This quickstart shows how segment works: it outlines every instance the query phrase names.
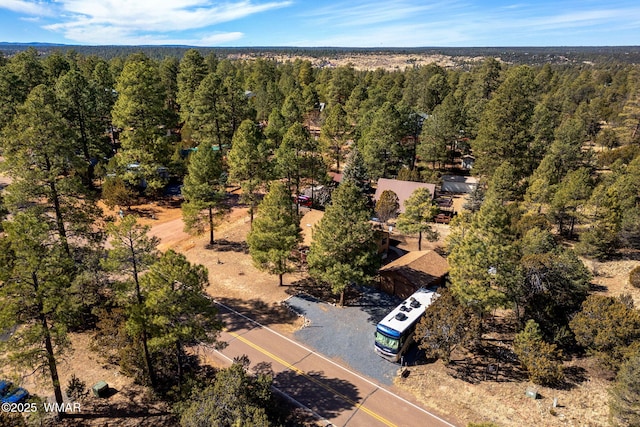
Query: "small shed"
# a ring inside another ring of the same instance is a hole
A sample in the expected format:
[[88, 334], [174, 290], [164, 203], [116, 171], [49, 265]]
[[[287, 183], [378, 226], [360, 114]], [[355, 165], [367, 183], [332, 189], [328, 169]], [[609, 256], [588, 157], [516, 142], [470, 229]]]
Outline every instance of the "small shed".
[[448, 261], [433, 250], [426, 251], [416, 251], [410, 252], [386, 265], [379, 270], [379, 285], [381, 290], [390, 294], [398, 296], [402, 298], [407, 298], [411, 295], [418, 289], [423, 287], [427, 288], [442, 285], [449, 270]]
[[432, 199], [435, 195], [435, 191], [436, 185], [434, 184], [399, 180], [380, 178], [377, 183], [377, 188], [373, 199], [377, 202], [385, 190], [391, 190], [398, 196], [399, 204], [399, 213], [404, 213], [404, 203], [413, 193], [417, 188], [426, 188], [430, 191]]
[[452, 193], [463, 194], [472, 193], [478, 185], [478, 181], [476, 177], [453, 175], [445, 175], [442, 177], [442, 181], [441, 191], [444, 193]]

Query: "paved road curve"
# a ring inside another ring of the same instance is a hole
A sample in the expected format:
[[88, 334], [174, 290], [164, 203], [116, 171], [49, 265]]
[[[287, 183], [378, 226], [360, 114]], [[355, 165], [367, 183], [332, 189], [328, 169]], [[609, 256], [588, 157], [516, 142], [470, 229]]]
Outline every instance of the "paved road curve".
[[221, 358], [228, 360], [246, 354], [254, 365], [261, 362], [269, 363], [274, 371], [274, 384], [281, 391], [314, 413], [326, 425], [362, 427], [384, 426], [433, 427], [452, 427], [452, 424], [424, 410], [358, 374], [347, 369], [267, 327], [263, 326], [226, 306], [219, 303], [222, 317], [226, 324], [226, 329], [221, 336], [221, 340], [226, 341], [228, 346], [220, 352]]

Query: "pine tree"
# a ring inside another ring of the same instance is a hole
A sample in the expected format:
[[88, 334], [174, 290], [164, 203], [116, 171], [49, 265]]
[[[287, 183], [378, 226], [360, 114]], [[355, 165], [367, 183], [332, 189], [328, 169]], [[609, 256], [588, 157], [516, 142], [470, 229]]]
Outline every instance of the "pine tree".
[[347, 121], [347, 116], [345, 110], [339, 103], [330, 108], [327, 116], [322, 125], [321, 132], [321, 138], [326, 141], [328, 147], [332, 153], [332, 156], [335, 161], [337, 171], [340, 172], [340, 162], [342, 158], [342, 147], [346, 140], [350, 129], [350, 125]]
[[269, 115], [268, 120], [267, 126], [264, 131], [266, 137], [269, 139], [271, 147], [279, 147], [285, 134], [287, 129], [285, 125], [285, 120], [278, 108], [274, 108]]
[[357, 147], [353, 147], [348, 157], [347, 158], [343, 173], [342, 181], [343, 183], [349, 181], [363, 192], [368, 188], [369, 182], [369, 176], [366, 170], [363, 158]]
[[420, 138], [420, 144], [416, 147], [421, 159], [426, 162], [431, 162], [433, 169], [442, 168], [445, 166], [449, 154], [447, 144], [452, 142], [456, 134], [452, 131], [443, 114], [437, 114], [431, 115], [424, 121]]
[[207, 269], [201, 265], [191, 265], [184, 256], [169, 249], [153, 264], [145, 275], [141, 277], [141, 289], [143, 294], [144, 314], [150, 334], [149, 347], [151, 352], [167, 349], [175, 354], [177, 381], [182, 382], [185, 351], [185, 346], [200, 343], [215, 344], [217, 335], [222, 326], [217, 315], [217, 310], [205, 292], [205, 288], [209, 285]]
[[500, 202], [494, 199], [487, 199], [470, 222], [456, 221], [449, 237], [449, 257], [451, 284], [450, 289], [461, 303], [472, 305], [482, 312], [503, 305], [508, 301], [513, 301], [521, 283], [521, 273], [519, 267], [520, 255], [511, 230], [511, 215]]
[[433, 203], [433, 199], [430, 191], [426, 188], [418, 188], [412, 194], [404, 203], [405, 211], [399, 215], [396, 224], [397, 228], [404, 233], [418, 233], [418, 250], [421, 250], [422, 236], [423, 232], [427, 234], [427, 240], [434, 241], [439, 237], [437, 231], [433, 230], [431, 223], [438, 210], [437, 206]]
[[524, 175], [534, 168], [528, 156], [527, 149], [533, 139], [530, 130], [534, 107], [533, 97], [535, 93], [534, 75], [532, 69], [527, 66], [520, 66], [509, 70], [505, 80], [496, 91], [494, 96], [488, 103], [483, 113], [479, 126], [477, 139], [473, 143], [473, 152], [478, 157], [473, 170], [490, 177], [502, 161], [509, 161], [519, 171]]
[[[113, 125], [122, 129], [120, 136], [123, 150], [117, 154], [116, 158], [119, 172], [128, 183], [135, 186], [140, 184], [141, 178], [145, 180], [148, 191], [156, 191], [163, 187], [165, 182], [157, 172], [157, 168], [169, 164], [170, 152], [168, 141], [165, 135], [167, 131], [162, 129], [166, 124], [165, 93], [159, 76], [158, 69], [150, 59], [142, 55], [134, 55], [127, 60], [120, 75], [117, 80], [116, 89], [118, 97], [112, 110]], [[135, 170], [131, 170], [132, 163], [139, 165]]]
[[80, 145], [75, 143], [62, 116], [54, 92], [42, 85], [35, 88], [21, 107], [3, 136], [2, 141], [5, 161], [2, 166], [13, 181], [6, 190], [6, 203], [11, 211], [26, 210], [44, 211], [48, 214], [42, 217], [43, 221], [51, 222], [61, 244], [67, 254], [73, 256], [70, 241], [71, 236], [79, 237], [74, 242], [94, 241], [100, 238], [93, 225], [97, 215], [97, 211], [79, 177], [86, 169], [86, 164], [78, 155], [81, 151]]
[[[308, 130], [299, 123], [294, 123], [287, 131], [280, 146], [278, 148], [275, 156], [276, 162], [276, 166], [279, 176], [286, 179], [289, 188], [293, 193], [297, 199], [300, 194], [300, 189], [303, 177], [311, 177], [311, 172], [309, 168], [311, 156], [318, 150], [317, 143], [311, 139]], [[299, 205], [296, 204], [296, 210]]]
[[[210, 234], [210, 245], [214, 245], [214, 213], [224, 213], [224, 196], [225, 176], [223, 172], [222, 156], [219, 151], [214, 151], [210, 144], [200, 144], [190, 157], [187, 176], [185, 177], [182, 191], [185, 201], [182, 206], [185, 230], [201, 233], [208, 224]], [[206, 221], [201, 215], [204, 209], [208, 214]]]
[[119, 224], [110, 224], [107, 229], [112, 248], [108, 253], [108, 257], [106, 261], [106, 267], [112, 271], [125, 272], [131, 275], [133, 289], [127, 289], [126, 294], [133, 294], [134, 299], [128, 302], [129, 313], [128, 326], [131, 333], [138, 334], [142, 342], [145, 365], [149, 380], [152, 387], [157, 385], [156, 376], [149, 349], [149, 331], [147, 322], [143, 313], [144, 302], [140, 276], [158, 259], [157, 247], [160, 241], [155, 237], [147, 236], [149, 226], [141, 226], [137, 224], [137, 217], [130, 215], [124, 217]]
[[189, 49], [183, 56], [180, 62], [177, 78], [177, 87], [178, 91], [176, 100], [180, 107], [180, 119], [184, 122], [189, 122], [190, 116], [193, 111], [192, 105], [194, 94], [201, 82], [207, 74], [207, 68], [203, 57], [197, 49]]
[[369, 175], [372, 179], [376, 179], [387, 176], [391, 167], [397, 164], [398, 158], [399, 143], [403, 136], [402, 121], [399, 113], [395, 107], [387, 101], [382, 107], [375, 112], [372, 122], [362, 137], [361, 144], [363, 158]]
[[229, 179], [233, 181], [239, 181], [242, 188], [242, 195], [243, 201], [249, 205], [250, 222], [253, 226], [254, 214], [258, 200], [258, 196], [257, 192], [260, 186], [265, 183], [268, 178], [270, 170], [269, 158], [269, 154], [264, 140], [257, 125], [252, 120], [244, 120], [234, 135], [233, 140], [232, 147], [228, 155], [229, 175]]
[[97, 158], [101, 158], [110, 153], [111, 149], [107, 145], [108, 140], [104, 136], [104, 120], [100, 113], [97, 103], [99, 99], [95, 84], [87, 79], [77, 70], [72, 70], [60, 77], [56, 84], [56, 92], [63, 115], [73, 130], [73, 136], [77, 142], [73, 144], [81, 149], [83, 158], [87, 167], [87, 185], [91, 188], [93, 179], [93, 161]]
[[290, 194], [282, 183], [276, 181], [271, 184], [270, 190], [260, 205], [257, 217], [251, 231], [247, 237], [247, 241], [254, 264], [257, 268], [279, 276], [279, 286], [283, 285], [283, 274], [291, 271], [290, 261], [292, 252], [297, 246], [301, 239], [299, 223], [296, 215], [292, 214]]
[[281, 109], [281, 113], [285, 120], [285, 125], [289, 128], [295, 124], [301, 124], [303, 120], [303, 116], [296, 99], [297, 97], [293, 94], [289, 94], [285, 99], [283, 105]]
[[71, 288], [74, 267], [60, 242], [52, 242], [50, 225], [43, 219], [43, 215], [37, 215], [33, 212], [16, 213], [12, 220], [4, 224], [8, 235], [0, 240], [1, 249], [0, 264], [0, 298], [3, 302], [0, 306], [0, 331], [12, 331], [7, 340], [0, 343], [3, 355], [9, 363], [28, 367], [31, 372], [48, 372], [57, 404], [63, 404], [63, 398], [57, 366], [60, 354], [70, 346], [66, 335], [68, 323], [78, 302]]
[[5, 66], [0, 67], [0, 98], [4, 100], [0, 105], [0, 130], [4, 129], [5, 126], [10, 123], [17, 110], [18, 106], [22, 104], [26, 98], [28, 94], [24, 86], [25, 84], [16, 74], [12, 72]]
[[37, 50], [33, 47], [30, 47], [25, 50], [14, 55], [7, 64], [8, 69], [17, 76], [24, 84], [24, 90], [25, 94], [29, 92], [39, 85], [46, 83], [46, 76], [44, 68], [38, 57], [39, 55]]
[[586, 204], [591, 192], [591, 180], [589, 172], [586, 168], [582, 168], [569, 172], [560, 183], [552, 201], [553, 214], [558, 224], [559, 233], [561, 234], [565, 231], [564, 226], [567, 220], [569, 221], [568, 238], [572, 237], [575, 224], [579, 221], [581, 207]]
[[417, 325], [414, 339], [425, 352], [427, 357], [436, 357], [440, 359], [447, 365], [450, 361], [451, 353], [459, 346], [463, 347], [468, 346], [481, 336], [480, 320], [469, 307], [460, 304], [447, 289], [438, 290], [439, 295], [427, 309], [424, 316]]
[[352, 183], [348, 181], [342, 183], [332, 195], [332, 204], [327, 208], [324, 216], [314, 229], [313, 240], [307, 259], [311, 276], [330, 285], [333, 292], [340, 295], [340, 305], [344, 305], [345, 290], [352, 284], [365, 284], [369, 282], [375, 273], [379, 262], [376, 252], [376, 246], [374, 232], [369, 221], [370, 213], [366, 207], [365, 200], [360, 190]]
[[375, 212], [379, 220], [386, 223], [389, 219], [394, 218], [398, 215], [399, 205], [399, 200], [397, 195], [391, 190], [384, 190], [381, 194], [379, 199], [376, 203]]
[[514, 351], [523, 366], [527, 371], [532, 382], [543, 385], [552, 385], [561, 382], [564, 378], [561, 359], [562, 355], [561, 351], [556, 348], [555, 344], [550, 344], [544, 341], [538, 325], [535, 321], [529, 320], [526, 325], [524, 330], [515, 336], [514, 343]]
[[187, 124], [192, 132], [192, 137], [198, 144], [205, 143], [212, 145], [217, 145], [219, 150], [228, 149], [231, 145], [233, 136], [242, 121], [254, 117], [253, 111], [249, 108], [246, 96], [236, 80], [235, 72], [231, 69], [225, 71], [233, 75], [226, 75], [223, 65], [229, 62], [222, 62], [217, 72], [211, 72], [205, 76], [195, 91], [190, 104], [192, 109]]

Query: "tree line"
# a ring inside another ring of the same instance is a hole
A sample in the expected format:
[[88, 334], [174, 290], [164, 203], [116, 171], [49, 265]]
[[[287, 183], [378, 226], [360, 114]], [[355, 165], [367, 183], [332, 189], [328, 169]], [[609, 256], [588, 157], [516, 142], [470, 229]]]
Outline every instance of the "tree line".
[[[316, 68], [301, 59], [282, 63], [263, 58], [233, 61], [191, 48], [180, 58], [168, 56], [158, 60], [139, 52], [106, 60], [97, 56], [56, 52], [41, 58], [35, 49], [28, 49], [0, 62], [0, 80], [3, 171], [14, 180], [1, 194], [9, 217], [3, 224], [2, 296], [4, 329], [18, 328], [10, 344], [17, 359], [47, 367], [57, 399], [62, 396], [55, 366], [57, 351], [67, 347], [66, 332], [93, 323], [100, 337], [115, 335], [110, 353], [126, 372], [153, 386], [184, 384], [185, 347], [196, 342], [214, 342], [219, 326], [204, 292], [206, 271], [171, 252], [157, 254], [155, 243], [130, 216], [110, 224], [94, 206], [98, 198], [126, 208], [137, 197], [157, 198], [170, 181], [182, 183], [185, 225], [196, 233], [208, 228], [213, 246], [215, 221], [229, 208], [226, 187], [239, 185], [253, 224], [248, 240], [256, 265], [280, 276], [290, 270], [290, 254], [299, 242], [297, 199], [304, 187], [330, 183], [328, 171], [343, 172], [345, 182], [334, 192], [307, 258], [311, 275], [330, 286], [342, 298], [350, 284], [370, 281], [378, 264], [365, 191], [379, 177], [436, 182], [466, 153], [475, 156], [474, 172], [482, 181], [470, 204], [471, 212], [455, 221], [448, 245], [452, 293], [464, 316], [483, 316], [498, 307], [512, 307], [518, 330], [529, 338], [517, 346], [549, 344], [538, 348], [554, 357], [577, 343], [590, 350], [588, 339], [577, 333], [578, 314], [589, 297], [589, 275], [575, 254], [603, 259], [638, 245], [638, 143], [640, 139], [638, 66], [617, 62], [552, 66], [508, 65], [490, 57], [468, 69], [447, 69], [433, 64], [400, 71], [357, 71], [353, 66]], [[419, 194], [401, 221], [408, 233], [426, 233], [433, 207]], [[190, 305], [160, 304], [178, 295]], [[29, 295], [29, 309], [16, 303]], [[575, 243], [575, 250], [565, 248], [566, 241]]]

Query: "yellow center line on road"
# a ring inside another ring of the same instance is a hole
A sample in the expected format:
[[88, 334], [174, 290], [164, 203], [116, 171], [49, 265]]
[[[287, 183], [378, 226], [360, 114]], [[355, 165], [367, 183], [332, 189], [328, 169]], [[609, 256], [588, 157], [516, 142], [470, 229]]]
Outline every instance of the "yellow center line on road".
[[361, 410], [389, 427], [397, 427], [395, 424], [367, 408], [363, 405], [357, 402], [320, 381], [308, 375], [300, 369], [292, 365], [284, 360], [238, 334], [230, 331], [224, 331], [246, 344], [289, 369], [304, 377], [328, 391], [338, 396], [348, 403], [354, 405], [357, 409]]

